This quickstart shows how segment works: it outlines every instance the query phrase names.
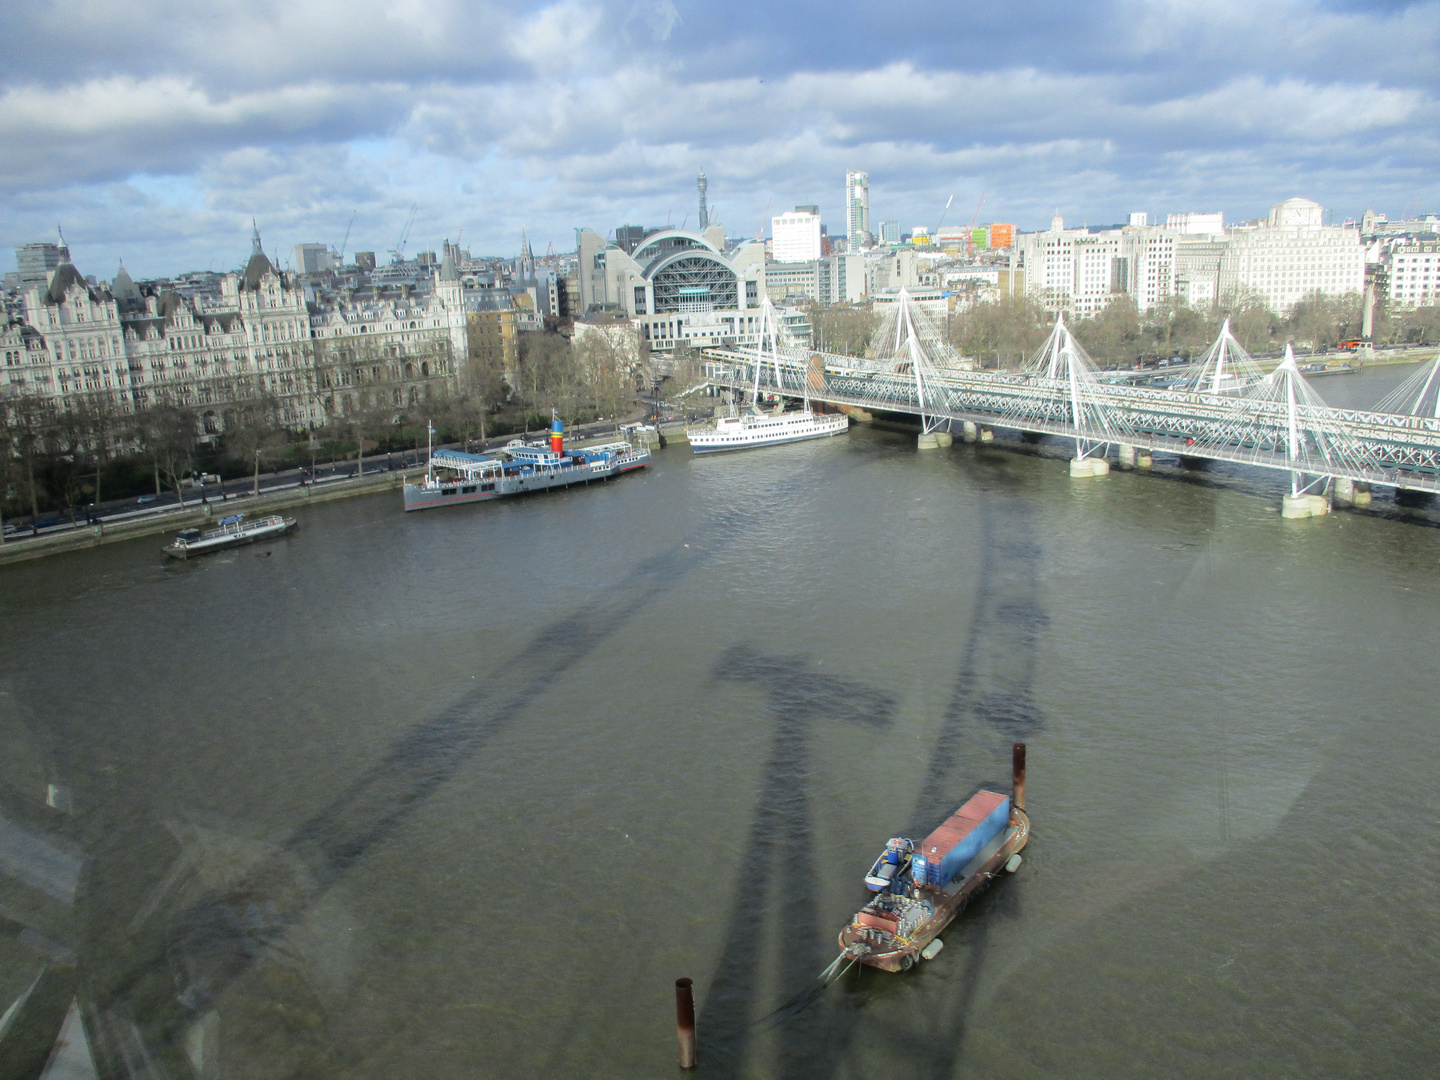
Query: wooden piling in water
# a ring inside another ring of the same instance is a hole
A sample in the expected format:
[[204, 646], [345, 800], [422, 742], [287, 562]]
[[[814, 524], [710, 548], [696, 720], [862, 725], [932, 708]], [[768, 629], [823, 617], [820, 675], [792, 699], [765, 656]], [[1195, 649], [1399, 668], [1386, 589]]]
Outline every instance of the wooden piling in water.
[[696, 1034], [693, 995], [693, 981], [689, 978], [681, 978], [676, 981], [677, 1032], [679, 1056], [679, 1064], [682, 1069], [692, 1069], [696, 1067]]
[[1019, 810], [1025, 810], [1026, 754], [1026, 743], [1018, 742], [1013, 745], [1012, 762], [1012, 805]]

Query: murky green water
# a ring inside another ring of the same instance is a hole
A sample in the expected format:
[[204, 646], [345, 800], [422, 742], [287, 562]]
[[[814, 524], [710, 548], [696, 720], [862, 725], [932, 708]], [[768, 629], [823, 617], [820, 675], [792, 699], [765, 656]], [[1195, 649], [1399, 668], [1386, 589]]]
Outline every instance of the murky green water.
[[[1284, 522], [1277, 513], [1281, 480], [1219, 471], [1072, 481], [1060, 459], [964, 447], [918, 456], [912, 439], [858, 428], [846, 439], [705, 460], [673, 447], [644, 476], [526, 500], [402, 517], [396, 495], [327, 504], [304, 513], [292, 539], [167, 568], [153, 539], [7, 568], [0, 577], [0, 836], [39, 838], [54, 849], [38, 877], [24, 851], [0, 846], [0, 1009], [68, 947], [78, 967], [51, 966], [54, 1001], [77, 995], [103, 1068], [119, 1076], [148, 1062], [172, 1076], [664, 1076], [674, 1071], [673, 979], [696, 979], [702, 1072], [726, 1076], [1423, 1076], [1434, 1070], [1440, 868], [1436, 641], [1440, 639], [1440, 529], [1381, 513]], [[801, 990], [836, 955], [835, 935], [864, 896], [861, 877], [887, 836], [936, 824], [981, 782], [1007, 782], [1012, 739], [1028, 740], [1034, 836], [1023, 867], [949, 928], [941, 957], [904, 977], [857, 970], [778, 1029], [751, 1023]], [[70, 814], [43, 805], [51, 783], [74, 801]]]

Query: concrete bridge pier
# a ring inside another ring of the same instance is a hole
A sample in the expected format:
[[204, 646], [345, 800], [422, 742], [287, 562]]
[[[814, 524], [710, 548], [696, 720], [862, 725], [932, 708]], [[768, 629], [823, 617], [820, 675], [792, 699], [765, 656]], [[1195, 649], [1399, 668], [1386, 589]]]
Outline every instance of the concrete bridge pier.
[[948, 431], [942, 431], [938, 430], [933, 433], [940, 448], [950, 447], [953, 443], [953, 435]]
[[1283, 518], [1303, 518], [1325, 516], [1331, 509], [1329, 500], [1322, 495], [1306, 494], [1293, 495], [1288, 494], [1282, 497], [1281, 513]]
[[1336, 503], [1355, 505], [1369, 505], [1372, 501], [1371, 487], [1368, 483], [1355, 481], [1345, 478], [1335, 478], [1334, 497]]
[[1072, 478], [1103, 476], [1110, 472], [1109, 462], [1101, 457], [1071, 459], [1070, 466], [1070, 474]]
[[1143, 449], [1136, 450], [1135, 462], [1136, 467], [1146, 469], [1153, 467], [1153, 454], [1147, 449]]
[[1133, 468], [1136, 463], [1136, 451], [1135, 447], [1125, 444], [1117, 444], [1117, 464], [1126, 468]]
[[971, 421], [963, 421], [962, 435], [964, 443], [976, 443], [978, 430], [977, 425]]
[[936, 437], [936, 433], [930, 432], [921, 432], [917, 438], [917, 449], [921, 451], [939, 449], [939, 443]]
[[990, 443], [994, 441], [994, 434], [993, 429], [986, 427], [979, 428], [979, 441], [982, 443]]

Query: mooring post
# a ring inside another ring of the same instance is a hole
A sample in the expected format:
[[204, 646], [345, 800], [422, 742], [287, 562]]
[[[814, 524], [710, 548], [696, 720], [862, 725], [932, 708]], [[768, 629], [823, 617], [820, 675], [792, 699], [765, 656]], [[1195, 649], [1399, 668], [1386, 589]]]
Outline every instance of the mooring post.
[[1016, 809], [1025, 810], [1026, 754], [1026, 743], [1018, 742], [1013, 745], [1012, 764], [1012, 804]]
[[682, 1069], [692, 1069], [696, 1067], [696, 1034], [693, 995], [693, 981], [689, 978], [681, 978], [676, 981], [677, 1032], [679, 1056], [679, 1064]]

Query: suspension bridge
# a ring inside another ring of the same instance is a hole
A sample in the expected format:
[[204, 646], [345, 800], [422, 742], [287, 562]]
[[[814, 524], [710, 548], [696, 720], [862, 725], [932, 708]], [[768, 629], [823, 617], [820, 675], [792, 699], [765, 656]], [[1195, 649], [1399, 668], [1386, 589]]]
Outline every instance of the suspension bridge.
[[1169, 389], [1107, 381], [1060, 316], [1044, 345], [1018, 370], [978, 370], [949, 344], [942, 328], [903, 291], [877, 330], [867, 357], [854, 357], [781, 345], [767, 303], [759, 347], [747, 350], [706, 349], [710, 384], [727, 390], [799, 398], [857, 410], [909, 414], [920, 419], [920, 447], [948, 444], [957, 426], [967, 440], [988, 440], [996, 427], [1074, 440], [1073, 476], [1108, 473], [1111, 452], [1124, 465], [1147, 464], [1154, 452], [1288, 471], [1292, 482], [1282, 512], [1296, 517], [1327, 512], [1331, 501], [1368, 502], [1373, 484], [1440, 494], [1440, 355], [1371, 410], [1331, 408], [1307, 382], [1290, 347], [1276, 369], [1266, 374], [1234, 337], [1227, 321], [1209, 351], [1185, 369]]

